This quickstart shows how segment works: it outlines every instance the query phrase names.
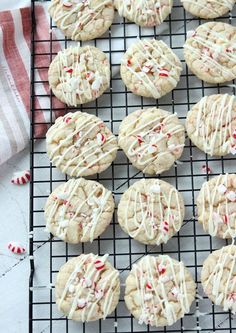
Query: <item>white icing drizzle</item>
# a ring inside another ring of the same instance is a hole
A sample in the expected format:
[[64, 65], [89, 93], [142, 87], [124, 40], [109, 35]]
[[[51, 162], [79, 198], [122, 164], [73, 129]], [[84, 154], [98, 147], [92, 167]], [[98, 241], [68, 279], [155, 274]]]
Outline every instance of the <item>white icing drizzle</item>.
[[56, 24], [60, 21], [60, 26], [62, 30], [65, 30], [71, 28], [71, 17], [77, 16], [74, 26], [72, 34], [72, 39], [76, 39], [77, 34], [79, 34], [87, 25], [96, 20], [96, 19], [102, 12], [107, 5], [111, 5], [111, 0], [97, 1], [96, 5], [96, 1], [86, 0], [77, 0], [79, 1], [71, 0], [68, 2], [72, 5], [69, 7], [65, 7], [62, 0], [55, 0], [50, 3], [49, 10], [53, 13], [53, 17]]
[[162, 0], [153, 0], [148, 2], [147, 0], [125, 0], [127, 1], [120, 0], [119, 2], [118, 11], [120, 16], [129, 17], [130, 19], [131, 17], [134, 22], [138, 22], [140, 17], [142, 17], [145, 21], [146, 19], [146, 25], [151, 26], [158, 25], [162, 23], [164, 21], [165, 17], [163, 16], [165, 8], [165, 7], [169, 6], [170, 10], [172, 6], [172, 0], [168, 0], [168, 4], [162, 4]]
[[[146, 256], [137, 264], [133, 265], [132, 271], [135, 277], [138, 292], [141, 302], [141, 314], [139, 323], [145, 322], [146, 324], [150, 323], [154, 325], [158, 326], [158, 317], [155, 313], [155, 309], [161, 308], [161, 312], [163, 316], [167, 321], [169, 326], [178, 320], [177, 319], [176, 303], [179, 303], [179, 308], [181, 312], [181, 316], [189, 312], [191, 304], [189, 302], [185, 274], [185, 268], [182, 262], [175, 261], [165, 254], [157, 257], [161, 259], [161, 263], [157, 266], [157, 258], [150, 256]], [[168, 294], [166, 293], [165, 284], [169, 281], [173, 281], [175, 287], [179, 292], [175, 302], [171, 301]], [[146, 296], [149, 291], [146, 287], [147, 286], [147, 282], [150, 283], [152, 293], [158, 300], [156, 305], [153, 300], [151, 306], [146, 307], [147, 301]], [[158, 274], [158, 266], [160, 265], [170, 268], [171, 272], [169, 276], [163, 279], [167, 273], [165, 270]], [[154, 276], [151, 267], [157, 267], [157, 270], [158, 278]], [[145, 270], [146, 274], [142, 274]]]
[[[197, 48], [195, 44], [193, 46], [188, 43], [188, 38], [186, 43], [184, 44], [184, 48], [188, 50], [198, 58], [200, 57], [202, 61], [211, 67], [215, 68], [218, 72], [222, 72], [231, 77], [232, 73], [231, 69], [222, 64], [218, 61], [218, 57], [224, 57], [229, 62], [234, 62], [235, 64], [236, 59], [236, 55], [234, 51], [233, 52], [234, 46], [233, 41], [227, 40], [224, 34], [215, 31], [206, 27], [207, 23], [200, 26], [192, 36], [190, 41], [200, 44], [203, 48], [201, 49]], [[214, 38], [220, 41], [220, 45], [213, 42], [212, 40], [208, 39], [209, 35]], [[229, 45], [231, 42], [231, 46]]]
[[229, 8], [229, 10], [232, 10], [234, 5], [234, 0], [208, 0], [206, 6], [206, 2], [204, 2], [200, 0], [181, 0], [181, 2], [186, 3], [188, 3], [192, 5], [197, 6], [200, 8], [206, 9], [214, 14], [221, 15], [221, 13], [218, 9], [217, 11], [217, 7], [214, 7], [213, 4], [215, 4], [219, 6]]
[[[84, 100], [85, 96], [87, 100], [91, 100], [97, 98], [101, 89], [105, 90], [106, 86], [104, 85], [110, 80], [110, 76], [109, 72], [105, 71], [101, 71], [100, 65], [98, 66], [95, 52], [103, 52], [91, 46], [87, 46], [81, 47], [79, 45], [75, 47], [70, 47], [62, 51], [59, 51], [55, 59], [57, 60], [57, 70], [61, 86], [61, 90], [64, 99], [68, 105], [78, 106], [76, 104], [84, 104]], [[92, 62], [95, 69], [94, 71], [90, 71], [88, 64], [88, 62]], [[73, 64], [70, 67], [69, 63]], [[77, 101], [79, 98], [79, 103]], [[71, 61], [72, 56], [73, 60]]]
[[[85, 200], [81, 200], [80, 197], [71, 209], [70, 202], [72, 198], [76, 195], [80, 186], [82, 186], [83, 178], [79, 179], [70, 179], [64, 186], [64, 193], [67, 197], [66, 203], [61, 206], [60, 213], [60, 221], [55, 221], [55, 215], [58, 211], [58, 207], [62, 204], [61, 202], [60, 195], [56, 196], [54, 203], [51, 207], [51, 209], [47, 211], [48, 216], [47, 221], [47, 229], [51, 230], [50, 229], [50, 225], [54, 221], [58, 224], [57, 233], [61, 239], [66, 239], [67, 232], [69, 227], [75, 219], [79, 216], [83, 216], [81, 211], [85, 204], [89, 205], [92, 209], [91, 221], [83, 223], [81, 240], [82, 242], [89, 232], [89, 237], [91, 242], [93, 241], [94, 237], [95, 230], [99, 221], [99, 219], [104, 212], [105, 207], [111, 194], [111, 192], [106, 189], [100, 184], [94, 182], [94, 187]], [[66, 217], [73, 208], [75, 208], [70, 218]], [[97, 198], [96, 193], [99, 190], [101, 190], [101, 194]]]
[[[136, 135], [137, 137], [141, 136], [142, 143], [135, 148], [138, 142], [134, 140], [132, 144], [129, 147], [127, 154], [131, 157], [137, 156], [138, 162], [140, 165], [145, 166], [143, 173], [145, 170], [155, 159], [159, 158], [164, 155], [173, 153], [173, 147], [171, 146], [164, 151], [158, 153], [158, 143], [163, 140], [166, 136], [166, 134], [163, 134], [162, 127], [163, 126], [171, 124], [171, 119], [177, 117], [177, 113], [173, 114], [170, 113], [168, 116], [158, 115], [152, 120], [145, 122], [140, 123], [138, 127], [129, 132], [129, 128], [134, 127], [139, 122], [140, 118], [138, 117], [134, 120], [129, 122], [127, 125], [122, 128], [122, 132], [126, 133], [130, 136]], [[183, 131], [183, 126], [180, 124], [171, 128], [171, 136]], [[150, 141], [146, 143], [144, 139], [150, 137], [150, 135], [154, 137]], [[176, 149], [183, 148], [185, 144], [177, 146]], [[145, 130], [146, 126], [150, 128]], [[158, 129], [158, 133], [154, 132]], [[146, 159], [148, 155], [149, 159]]]
[[[228, 199], [226, 194], [222, 194], [222, 199], [217, 207], [215, 205], [215, 200], [217, 195], [219, 195], [219, 189], [221, 189], [223, 184], [227, 189], [229, 185], [229, 174], [219, 175], [213, 189], [210, 189], [209, 182], [205, 182], [203, 185], [202, 190], [204, 201], [202, 205], [202, 217], [204, 230], [208, 230], [211, 236], [216, 236], [218, 232], [219, 227], [224, 225], [226, 229], [223, 234], [223, 238], [234, 238], [236, 235], [236, 212], [234, 206], [232, 206]], [[225, 209], [225, 215], [222, 214], [222, 207], [226, 208]], [[205, 206], [206, 206], [205, 202], [209, 203], [208, 204], [208, 213]], [[206, 219], [207, 214], [209, 214], [209, 218]]]
[[[86, 114], [86, 119], [83, 118], [83, 122], [78, 125], [77, 123], [75, 130], [70, 133], [65, 139], [61, 140], [51, 152], [49, 155], [50, 159], [55, 166], [58, 167], [62, 164], [65, 159], [66, 155], [75, 149], [77, 149], [80, 145], [83, 146], [83, 141], [86, 140], [86, 137], [91, 134], [96, 127], [103, 124], [102, 120], [97, 118], [92, 115]], [[98, 163], [107, 156], [111, 154], [115, 151], [117, 151], [116, 139], [114, 135], [111, 133], [102, 144], [95, 143], [82, 151], [80, 151], [80, 154], [68, 160], [66, 165], [63, 167], [62, 172], [66, 173], [69, 168], [74, 162], [76, 165], [70, 174], [78, 177], [82, 175], [87, 170]], [[53, 141], [53, 137], [59, 133], [64, 130], [67, 125], [64, 120], [66, 117], [70, 117], [72, 122], [74, 117], [76, 121], [77, 120], [79, 112], [73, 113], [69, 113], [65, 116], [57, 119], [57, 129], [55, 133], [55, 128], [53, 125], [48, 131], [47, 136], [48, 140]], [[107, 146], [112, 145], [110, 144], [114, 143], [114, 148], [110, 148], [107, 152], [101, 154], [101, 146], [103, 150]], [[80, 133], [79, 139], [71, 145], [69, 144], [72, 139], [76, 136], [78, 137], [78, 133]], [[63, 154], [59, 155], [58, 153], [62, 147], [66, 147], [68, 143], [69, 146], [65, 150]], [[88, 162], [87, 166], [83, 166], [85, 158], [93, 161], [89, 163]], [[75, 163], [78, 158], [79, 157], [82, 161]], [[77, 168], [82, 168], [78, 172]], [[100, 154], [99, 158], [96, 154]], [[51, 136], [51, 131], [52, 133], [52, 139]]]
[[[64, 289], [58, 303], [58, 308], [62, 310], [64, 300], [68, 298], [69, 294], [72, 298], [72, 302], [68, 318], [72, 319], [75, 312], [78, 308], [78, 306], [85, 305], [80, 309], [81, 313], [81, 318], [83, 322], [91, 319], [93, 312], [96, 308], [99, 302], [103, 316], [104, 320], [110, 312], [112, 304], [113, 298], [113, 293], [119, 285], [117, 283], [117, 279], [119, 275], [119, 271], [112, 269], [110, 273], [105, 276], [107, 277], [102, 277], [103, 287], [103, 293], [102, 297], [97, 297], [96, 294], [98, 290], [96, 292], [96, 285], [98, 281], [101, 277], [101, 272], [104, 270], [97, 270], [95, 266], [95, 262], [97, 259], [105, 264], [106, 261], [109, 255], [107, 254], [102, 257], [98, 257], [98, 255], [85, 254], [78, 256], [78, 262], [74, 270], [71, 274], [67, 281]], [[84, 283], [85, 280], [91, 280], [92, 284], [88, 288]], [[87, 294], [86, 298], [80, 298], [86, 287]], [[83, 269], [86, 264], [86, 270], [82, 276]], [[99, 301], [105, 296], [104, 303]], [[98, 291], [101, 293], [101, 290]]]
[[[146, 58], [146, 63], [149, 64], [147, 68], [152, 68], [153, 74], [160, 75], [166, 65], [171, 66], [171, 70], [166, 72], [170, 73], [166, 77], [165, 75], [165, 80], [169, 81], [174, 88], [177, 84], [179, 79], [177, 72], [182, 70], [182, 67], [178, 67], [179, 60], [173, 52], [169, 57], [166, 56], [165, 51], [168, 48], [166, 44], [160, 40], [146, 40], [139, 40], [132, 45], [132, 53], [138, 50], [138, 54]], [[157, 90], [160, 89], [157, 84], [156, 86], [147, 74], [150, 73], [146, 71], [138, 61], [137, 53], [136, 56], [132, 58], [131, 63], [133, 62], [138, 65], [141, 71], [138, 72], [132, 69], [132, 63], [131, 66], [127, 64], [127, 60], [122, 60], [122, 64], [126, 66], [127, 70], [131, 72], [138, 80], [140, 80], [145, 87], [151, 94], [153, 98], [157, 99], [161, 97], [162, 95], [161, 91]], [[154, 51], [161, 58], [160, 63], [157, 63], [156, 58], [154, 58], [152, 54]], [[148, 48], [151, 48], [152, 52], [150, 52]], [[129, 52], [126, 57], [130, 57]], [[177, 76], [177, 79], [174, 77]]]
[[[178, 192], [175, 188], [171, 188], [168, 194], [161, 192], [161, 184], [158, 179], [153, 179], [153, 186], [147, 188], [146, 180], [144, 179], [140, 181], [143, 183], [144, 191], [143, 191], [147, 198], [147, 204], [144, 203], [142, 197], [142, 192], [140, 192], [135, 188], [130, 191], [125, 214], [125, 227], [131, 237], [135, 238], [139, 234], [144, 232], [147, 239], [151, 240], [155, 237], [157, 228], [159, 229], [158, 231], [159, 235], [157, 239], [156, 244], [158, 245], [163, 242], [166, 243], [169, 238], [169, 227], [171, 226], [176, 233], [180, 229], [181, 215], [181, 210]], [[130, 230], [129, 223], [129, 213], [131, 200], [133, 192], [135, 196], [134, 216], [132, 219], [132, 223], [136, 227], [134, 231]], [[171, 205], [172, 199], [176, 202], [176, 206], [178, 215], [173, 217]], [[154, 205], [159, 205], [160, 217], [160, 221], [156, 221], [155, 213], [154, 212], [155, 208]], [[141, 207], [141, 214], [142, 218], [141, 223], [137, 216], [137, 211], [138, 213]], [[163, 210], [163, 206], [167, 207], [166, 220], [164, 217]], [[158, 203], [154, 204], [155, 196]], [[155, 190], [154, 185], [157, 190], [158, 186], [160, 189], [159, 191]], [[165, 221], [167, 225], [162, 226]], [[149, 223], [152, 227], [148, 226]], [[160, 224], [158, 227], [158, 222]]]
[[[236, 276], [234, 275], [235, 271], [236, 261], [236, 256], [235, 245], [231, 244], [233, 245], [226, 246], [221, 249], [219, 257], [216, 263], [213, 268], [204, 286], [205, 291], [208, 287], [211, 282], [212, 288], [211, 294], [215, 297], [215, 304], [221, 306], [223, 305], [224, 311], [231, 310], [234, 315], [236, 312]], [[226, 269], [226, 266], [228, 271], [227, 275], [227, 279], [224, 288], [222, 290], [223, 278], [225, 274], [224, 270]], [[231, 253], [232, 247], [234, 250], [232, 255]]]
[[[202, 137], [203, 142], [204, 146], [204, 151], [210, 154], [210, 155], [214, 155], [216, 144], [223, 143], [225, 144], [221, 147], [222, 153], [230, 152], [231, 146], [235, 145], [236, 141], [233, 137], [233, 133], [231, 124], [233, 119], [233, 106], [235, 102], [235, 96], [231, 96], [227, 94], [221, 96], [220, 100], [213, 101], [210, 107], [210, 115], [207, 116], [209, 109], [209, 95], [202, 98], [198, 105], [199, 110], [198, 111], [195, 136], [198, 137]], [[209, 136], [209, 134], [211, 128], [211, 132]]]

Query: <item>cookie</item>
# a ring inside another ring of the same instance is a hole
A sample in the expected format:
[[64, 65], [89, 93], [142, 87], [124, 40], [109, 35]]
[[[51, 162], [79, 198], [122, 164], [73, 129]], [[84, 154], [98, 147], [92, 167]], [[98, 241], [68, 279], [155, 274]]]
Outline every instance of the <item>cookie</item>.
[[64, 173], [72, 177], [86, 176], [100, 173], [108, 168], [114, 159], [115, 159], [118, 147], [116, 138], [100, 119], [93, 115], [78, 111], [74, 113], [69, 113], [62, 117], [58, 117], [54, 125], [50, 127], [46, 135], [46, 147], [48, 155], [53, 165], [54, 165]]
[[236, 78], [236, 29], [234, 26], [221, 22], [209, 22], [199, 26], [194, 32], [191, 32], [191, 36], [187, 39], [184, 45], [184, 56], [187, 64], [191, 71], [200, 79], [208, 83], [212, 83], [214, 84], [227, 82]]
[[190, 307], [195, 297], [196, 290], [196, 286], [191, 275], [182, 262], [177, 261], [166, 255], [160, 255], [156, 257], [148, 255], [142, 258], [138, 263], [133, 265], [132, 269], [126, 280], [125, 297], [125, 302], [127, 307], [134, 317], [139, 320], [139, 324], [145, 323], [157, 327], [171, 325], [181, 318], [190, 311]]
[[224, 311], [228, 311], [231, 310], [233, 314], [236, 314], [236, 252], [236, 245], [230, 245], [222, 248], [211, 253], [208, 257], [204, 262], [201, 274], [201, 280], [204, 291], [214, 304], [223, 307]]
[[112, 192], [108, 190], [101, 184], [95, 181], [79, 178], [81, 179], [72, 179], [56, 188], [51, 194], [47, 200], [45, 207], [45, 211], [46, 227], [49, 232], [66, 242], [76, 244], [80, 242], [91, 242], [104, 232], [106, 228], [111, 222], [115, 206]]
[[98, 37], [105, 33], [111, 25], [114, 17], [114, 8], [112, 0], [72, 0], [68, 1], [62, 0], [52, 0], [49, 9], [49, 13], [55, 23], [59, 29], [63, 32], [65, 36], [77, 41], [79, 40], [82, 41], [90, 40]]
[[181, 194], [171, 185], [164, 181], [157, 179], [143, 179], [136, 182], [122, 195], [118, 208], [118, 221], [123, 230], [133, 238], [145, 244], [159, 245], [166, 242], [175, 234], [179, 231], [183, 221], [184, 215], [184, 202]]
[[79, 47], [79, 45], [75, 47], [71, 47], [59, 52], [50, 65], [48, 73], [48, 78], [50, 87], [57, 98], [69, 106], [75, 106], [93, 101], [103, 94], [110, 84], [110, 64], [105, 54], [96, 47], [90, 46]]
[[62, 266], [57, 274], [55, 288], [56, 302], [58, 309], [66, 315], [70, 319], [85, 322], [97, 320], [102, 318], [105, 319], [109, 314], [113, 312], [116, 307], [119, 300], [120, 288], [119, 272], [107, 261], [108, 253], [102, 257], [91, 253], [89, 254], [82, 254], [79, 256], [68, 260], [67, 263]]
[[198, 219], [199, 223], [203, 224], [203, 229], [207, 232], [212, 236], [216, 236], [222, 238], [236, 238], [236, 174], [227, 174], [225, 175], [220, 175], [203, 184], [197, 199]]
[[119, 145], [123, 150], [133, 166], [147, 174], [159, 174], [169, 169], [177, 159], [179, 159], [183, 151], [185, 140], [185, 131], [184, 127], [180, 122], [177, 115], [160, 109], [152, 108], [145, 109], [136, 111], [127, 116], [122, 122], [119, 129]]
[[114, 4], [120, 16], [127, 18], [130, 21], [134, 22], [139, 25], [145, 27], [151, 27], [160, 25], [167, 17], [171, 12], [173, 4], [173, 0], [149, 0], [141, 1], [125, 0], [127, 1], [121, 0], [114, 0]]
[[224, 156], [230, 153], [232, 154], [236, 154], [236, 97], [225, 94], [219, 94], [217, 95], [205, 96], [187, 113], [186, 126], [187, 133], [192, 142], [201, 150], [212, 156]]
[[138, 40], [130, 46], [122, 58], [120, 70], [122, 80], [128, 89], [135, 94], [140, 96], [153, 98], [157, 99], [165, 95], [174, 89], [179, 81], [182, 68], [180, 60], [173, 52], [163, 41], [153, 39], [149, 40], [146, 39], [142, 40]]
[[186, 11], [190, 12], [192, 15], [205, 19], [211, 19], [216, 18], [222, 16], [228, 12], [232, 10], [235, 3], [235, 0], [181, 0], [182, 3]]

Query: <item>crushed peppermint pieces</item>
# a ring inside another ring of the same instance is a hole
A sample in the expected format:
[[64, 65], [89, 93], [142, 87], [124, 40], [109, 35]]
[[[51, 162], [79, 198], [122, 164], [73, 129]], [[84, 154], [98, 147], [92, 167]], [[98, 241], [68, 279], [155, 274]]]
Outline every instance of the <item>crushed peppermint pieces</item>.
[[148, 289], [152, 289], [152, 286], [150, 282], [147, 282], [146, 285], [147, 290]]
[[7, 246], [9, 250], [15, 254], [23, 254], [27, 251], [26, 250], [19, 242], [17, 242], [11, 241], [13, 242], [9, 242]]
[[160, 225], [161, 232], [162, 231], [166, 233], [168, 233], [169, 229], [169, 223], [166, 221], [162, 221]]
[[97, 137], [97, 142], [100, 146], [101, 145], [105, 144], [106, 140], [106, 136], [104, 134], [100, 133], [98, 133], [96, 137]]
[[210, 174], [213, 172], [212, 168], [210, 168], [210, 167], [206, 165], [202, 165], [201, 169], [203, 173], [204, 172], [205, 173], [206, 171], [209, 175]]
[[78, 299], [77, 302], [78, 309], [84, 309], [82, 308], [86, 307], [87, 303], [86, 299], [82, 298], [80, 299]]
[[227, 191], [227, 187], [225, 185], [221, 184], [222, 185], [219, 185], [217, 189], [220, 194], [225, 194]]
[[67, 125], [72, 119], [72, 118], [68, 116], [67, 116], [66, 117], [65, 116], [63, 120]]
[[229, 191], [226, 195], [227, 199], [230, 201], [234, 202], [236, 199], [236, 193], [233, 191]]
[[169, 77], [169, 71], [166, 69], [160, 69], [159, 74], [159, 76], [164, 77]]
[[96, 270], [103, 270], [105, 266], [104, 262], [99, 259], [97, 259], [97, 261], [96, 259], [94, 263]]
[[157, 268], [159, 273], [160, 274], [164, 274], [166, 272], [166, 268], [163, 264], [159, 264]]
[[11, 181], [13, 184], [18, 185], [23, 185], [29, 182], [30, 180], [30, 171], [28, 170], [23, 170], [25, 171], [16, 172], [14, 173], [12, 178]]

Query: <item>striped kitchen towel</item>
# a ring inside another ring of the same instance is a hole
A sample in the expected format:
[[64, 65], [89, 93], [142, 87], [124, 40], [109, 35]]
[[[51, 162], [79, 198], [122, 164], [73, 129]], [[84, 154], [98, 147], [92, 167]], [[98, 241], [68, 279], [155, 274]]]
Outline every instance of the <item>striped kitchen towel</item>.
[[[31, 37], [32, 24], [31, 23], [31, 7], [9, 11], [0, 12], [0, 165], [4, 162], [27, 146], [29, 142], [30, 124], [30, 74], [31, 70], [30, 61]], [[49, 90], [47, 79], [47, 73], [50, 62], [50, 58], [49, 53], [50, 49], [49, 36], [50, 31], [49, 18], [43, 6], [35, 6], [36, 26], [34, 47], [35, 54], [41, 54], [35, 57], [35, 68], [34, 72], [36, 84], [35, 85], [35, 102], [34, 123], [36, 123], [34, 130], [35, 138], [43, 137], [48, 127], [45, 123], [50, 120], [50, 115], [48, 111], [50, 105]], [[53, 48], [53, 52], [57, 53], [60, 49], [60, 44], [54, 37]], [[54, 106], [63, 108], [63, 104], [53, 98]]]

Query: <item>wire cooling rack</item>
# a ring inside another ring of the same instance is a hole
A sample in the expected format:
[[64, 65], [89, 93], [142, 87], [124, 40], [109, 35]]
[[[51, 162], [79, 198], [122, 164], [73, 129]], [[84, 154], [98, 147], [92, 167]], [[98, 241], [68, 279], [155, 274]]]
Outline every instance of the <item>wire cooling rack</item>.
[[[63, 49], [73, 43], [62, 36], [50, 21], [51, 28], [46, 39], [38, 40], [35, 34], [35, 6], [41, 3], [38, 1], [32, 0], [32, 17], [33, 21], [32, 44], [32, 80], [31, 171], [32, 176], [30, 196], [30, 261], [31, 267], [29, 301], [29, 332], [72, 333], [76, 332], [91, 333], [132, 332], [219, 332], [236, 333], [236, 319], [231, 313], [223, 312], [222, 308], [213, 305], [203, 293], [200, 282], [200, 273], [203, 260], [214, 250], [223, 246], [225, 241], [210, 237], [196, 221], [196, 196], [203, 182], [220, 173], [235, 172], [235, 159], [230, 156], [223, 158], [212, 158], [200, 152], [188, 139], [181, 159], [170, 171], [163, 173], [160, 177], [175, 186], [184, 195], [186, 210], [185, 220], [180, 232], [165, 245], [159, 246], [145, 246], [130, 238], [120, 229], [115, 217], [106, 231], [91, 244], [69, 245], [51, 237], [45, 231], [45, 222], [43, 216], [43, 207], [48, 196], [55, 187], [66, 180], [65, 176], [58, 171], [50, 164], [45, 151], [45, 138], [35, 141], [35, 129], [38, 124], [35, 120], [37, 112], [36, 98], [45, 102], [44, 114], [48, 116], [50, 126], [53, 122], [53, 111], [64, 111], [64, 108], [55, 108], [52, 94], [44, 94], [38, 90], [38, 85], [43, 82], [36, 75], [37, 70], [47, 70], [48, 66], [40, 67], [40, 57], [48, 54], [49, 64], [56, 53], [54, 49], [56, 42], [55, 34]], [[235, 93], [234, 81], [226, 85], [214, 85], [205, 84], [190, 73], [183, 59], [183, 47], [187, 31], [196, 28], [202, 21], [185, 12], [179, 0], [174, 0], [173, 14], [158, 28], [144, 29], [117, 16], [111, 28], [104, 36], [88, 43], [96, 46], [104, 51], [110, 60], [112, 73], [111, 88], [96, 101], [75, 109], [92, 113], [102, 118], [116, 135], [120, 122], [130, 112], [143, 107], [156, 106], [172, 112], [177, 112], [180, 119], [184, 121], [187, 111], [203, 96], [215, 93]], [[125, 307], [123, 295], [125, 279], [133, 263], [149, 252], [154, 255], [164, 253], [184, 262], [191, 272], [198, 286], [198, 293], [190, 313], [171, 327], [158, 329], [138, 324]], [[122, 285], [120, 302], [113, 314], [103, 321], [82, 324], [67, 320], [57, 309], [55, 304], [54, 289], [55, 276], [61, 266], [70, 258], [83, 252], [87, 253], [110, 254], [109, 259], [119, 271]], [[119, 76], [120, 59], [127, 48], [136, 38], [153, 37], [164, 40], [181, 59], [184, 69], [180, 82], [174, 91], [157, 101], [136, 96], [127, 91]], [[112, 190], [117, 204], [125, 190], [135, 181], [145, 176], [131, 165], [120, 150], [116, 159], [109, 169], [93, 178]], [[236, 10], [232, 13], [217, 20], [232, 24], [236, 24]], [[38, 51], [37, 45], [44, 45], [46, 52]], [[66, 108], [67, 112], [76, 108]]]

